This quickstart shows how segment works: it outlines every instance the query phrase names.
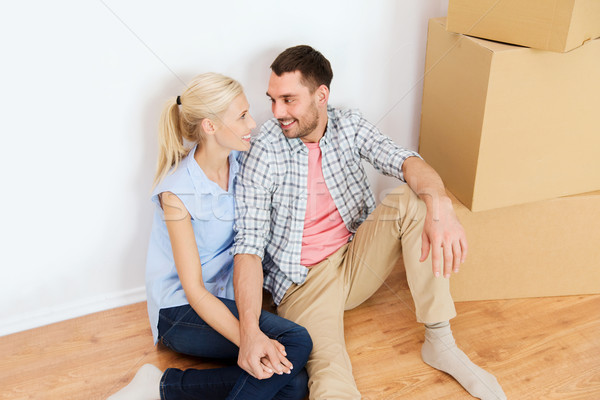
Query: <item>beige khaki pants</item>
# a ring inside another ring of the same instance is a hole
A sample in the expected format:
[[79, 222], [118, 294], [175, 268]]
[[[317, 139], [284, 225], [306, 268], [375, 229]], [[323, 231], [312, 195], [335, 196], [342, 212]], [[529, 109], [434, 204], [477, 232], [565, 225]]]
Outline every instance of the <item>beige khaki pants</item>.
[[419, 262], [421, 251], [421, 237], [426, 211], [425, 205], [406, 184], [392, 191], [358, 229], [352, 242], [342, 247], [332, 255], [310, 269], [305, 282], [301, 285], [293, 284], [287, 291], [278, 308], [278, 314], [307, 328], [313, 341], [313, 350], [306, 366], [309, 374], [310, 399], [328, 400], [361, 399], [354, 380], [351, 363], [345, 346], [343, 317], [344, 311], [358, 306], [372, 295], [384, 282], [401, 254], [403, 254], [408, 284], [415, 304], [417, 322], [434, 323], [451, 319], [456, 315], [454, 304], [449, 291], [449, 280], [442, 277], [436, 279], [432, 273], [431, 254], [424, 263]]

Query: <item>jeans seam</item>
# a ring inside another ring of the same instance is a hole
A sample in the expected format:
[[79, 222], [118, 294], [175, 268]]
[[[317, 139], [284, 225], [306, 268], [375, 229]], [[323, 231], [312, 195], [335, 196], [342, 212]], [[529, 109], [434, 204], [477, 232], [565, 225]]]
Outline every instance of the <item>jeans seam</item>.
[[238, 395], [241, 391], [245, 385], [250, 375], [246, 374], [245, 375], [243, 378], [243, 384], [242, 382], [239, 388], [236, 392], [235, 394], [233, 393], [231, 393], [229, 394], [234, 396], [230, 398], [233, 400], [236, 399]]
[[170, 321], [170, 324], [173, 326], [183, 326], [199, 328], [210, 328], [210, 326], [206, 324], [197, 324], [188, 322], [174, 321]]
[[167, 377], [167, 375], [170, 370], [170, 368], [167, 368], [163, 374], [163, 375], [160, 382], [160, 388], [161, 400], [167, 400], [166, 393], [166, 386], [165, 382]]
[[[159, 323], [161, 318], [167, 322], [170, 326], [163, 335], [161, 333], [159, 328], [159, 336], [163, 343], [165, 342], [165, 337], [171, 330], [177, 326], [191, 327], [196, 328], [213, 329], [203, 320], [204, 324], [199, 324], [187, 322], [183, 322], [179, 320], [174, 320], [159, 312]], [[190, 305], [190, 309], [185, 312], [184, 317], [188, 312], [193, 311], [193, 307], [192, 309]], [[179, 307], [184, 307], [183, 305]]]
[[302, 337], [306, 335], [302, 332], [286, 332], [271, 338], [279, 341], [279, 339], [283, 338], [285, 335], [287, 338], [294, 337]]
[[172, 323], [176, 322], [162, 313], [160, 311], [164, 310], [162, 309], [159, 310], [159, 320], [162, 319], [163, 319], [172, 324]]
[[[204, 324], [199, 324], [173, 319], [163, 314], [159, 314], [159, 322], [161, 318], [162, 319], [172, 325], [178, 324], [188, 326], [200, 327], [203, 326], [210, 326], [205, 322], [203, 320]], [[184, 315], [184, 316], [188, 314], [186, 313], [194, 310], [193, 309], [189, 309]]]
[[294, 331], [295, 330], [293, 329], [298, 327], [294, 327], [289, 330], [276, 334], [266, 333], [264, 334], [271, 339], [274, 339], [279, 341], [279, 339], [285, 337], [283, 336], [289, 337], [293, 337], [304, 336], [304, 332], [300, 332]]

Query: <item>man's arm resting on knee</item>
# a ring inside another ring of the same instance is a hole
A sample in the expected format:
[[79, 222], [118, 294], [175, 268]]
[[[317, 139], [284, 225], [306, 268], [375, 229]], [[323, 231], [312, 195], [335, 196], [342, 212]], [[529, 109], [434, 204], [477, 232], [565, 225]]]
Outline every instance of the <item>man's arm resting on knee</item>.
[[[234, 289], [240, 324], [240, 348], [238, 358], [239, 366], [257, 379], [267, 379], [274, 373], [280, 374], [289, 371], [291, 364], [285, 357], [285, 351], [283, 345], [269, 338], [260, 330], [259, 322], [262, 306], [262, 285], [263, 281], [262, 264], [260, 257], [252, 254], [237, 254], [234, 258]], [[261, 362], [261, 358], [267, 367], [266, 371]]]
[[425, 261], [431, 249], [432, 255], [433, 272], [437, 277], [440, 272], [440, 264], [443, 257], [444, 263], [444, 276], [449, 278], [451, 271], [458, 272], [460, 264], [464, 262], [467, 252], [467, 242], [464, 230], [457, 218], [453, 208], [451, 199], [447, 196], [445, 188], [441, 178], [431, 166], [418, 157], [409, 157], [404, 161], [402, 168], [405, 180], [411, 189], [425, 202], [427, 209], [427, 214], [422, 236], [421, 262]]

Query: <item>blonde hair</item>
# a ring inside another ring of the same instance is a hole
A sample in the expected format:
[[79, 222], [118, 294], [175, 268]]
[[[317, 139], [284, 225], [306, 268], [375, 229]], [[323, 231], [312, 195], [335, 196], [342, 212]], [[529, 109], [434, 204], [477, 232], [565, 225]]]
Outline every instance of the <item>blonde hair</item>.
[[154, 187], [165, 177], [171, 168], [176, 169], [179, 163], [189, 152], [191, 148], [186, 148], [184, 141], [199, 145], [204, 139], [204, 134], [201, 127], [202, 120], [209, 117], [219, 119], [236, 97], [243, 93], [243, 88], [236, 80], [216, 73], [205, 73], [195, 77], [179, 98], [180, 106], [176, 97], [169, 99], [165, 105], [160, 118], [159, 127], [159, 154], [154, 183]]

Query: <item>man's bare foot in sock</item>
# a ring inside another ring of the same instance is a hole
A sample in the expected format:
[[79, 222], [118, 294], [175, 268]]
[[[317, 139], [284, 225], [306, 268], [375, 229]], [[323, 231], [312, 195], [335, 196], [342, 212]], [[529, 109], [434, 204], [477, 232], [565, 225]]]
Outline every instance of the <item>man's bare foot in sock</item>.
[[422, 358], [427, 364], [452, 376], [474, 397], [484, 400], [506, 400], [506, 396], [501, 387], [494, 376], [476, 365], [469, 359], [467, 355], [456, 346], [450, 327], [449, 322], [444, 322], [431, 325], [426, 325], [425, 340], [421, 350]]
[[139, 369], [134, 377], [129, 384], [108, 398], [107, 400], [160, 400], [160, 382], [163, 373], [156, 367], [151, 364], [145, 364]]

